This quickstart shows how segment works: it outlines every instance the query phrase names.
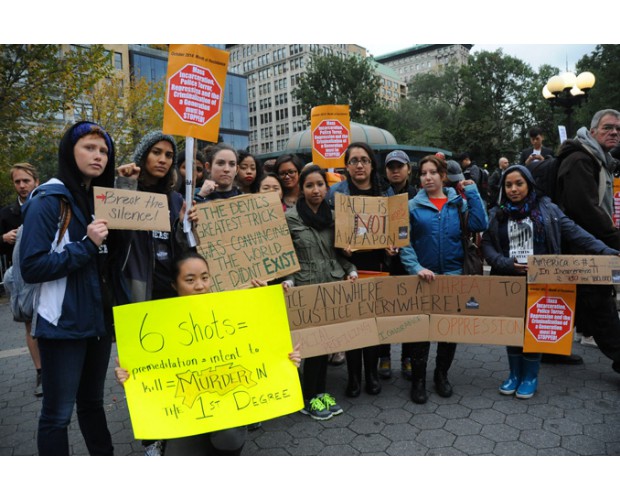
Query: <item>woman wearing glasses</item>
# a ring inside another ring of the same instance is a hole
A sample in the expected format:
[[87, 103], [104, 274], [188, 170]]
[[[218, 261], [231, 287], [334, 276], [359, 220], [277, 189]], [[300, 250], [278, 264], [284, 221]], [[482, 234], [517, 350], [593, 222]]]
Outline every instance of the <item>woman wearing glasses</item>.
[[[333, 208], [335, 193], [339, 193], [351, 196], [387, 196], [386, 190], [388, 186], [383, 186], [377, 173], [377, 163], [372, 149], [368, 144], [361, 142], [355, 142], [350, 144], [345, 153], [346, 179], [332, 186], [328, 195], [328, 202]], [[360, 395], [361, 389], [362, 366], [363, 364], [366, 384], [365, 389], [368, 394], [375, 395], [382, 391], [378, 376], [379, 346], [371, 346], [361, 349], [357, 349], [346, 352], [348, 379], [346, 395], [350, 397], [356, 397]], [[387, 272], [386, 250], [379, 249], [366, 251], [344, 252], [350, 262], [354, 264], [358, 270]], [[393, 255], [390, 249], [388, 255]]]
[[284, 191], [283, 200], [287, 210], [295, 206], [300, 195], [299, 174], [303, 166], [302, 160], [294, 154], [285, 154], [278, 157], [274, 166], [274, 172], [279, 176]]

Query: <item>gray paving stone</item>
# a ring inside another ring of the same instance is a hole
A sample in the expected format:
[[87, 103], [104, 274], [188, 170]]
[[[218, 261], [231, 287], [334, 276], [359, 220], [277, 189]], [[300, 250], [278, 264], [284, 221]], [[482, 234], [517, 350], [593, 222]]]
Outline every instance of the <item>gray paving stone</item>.
[[439, 448], [453, 446], [456, 436], [453, 434], [442, 429], [435, 429], [431, 430], [424, 430], [420, 432], [416, 439], [417, 442], [430, 449], [433, 448]]
[[533, 447], [538, 449], [559, 447], [562, 438], [557, 434], [546, 430], [523, 430], [520, 435], [520, 441]]
[[503, 423], [501, 424], [488, 424], [483, 426], [480, 432], [480, 435], [496, 442], [511, 441], [515, 441], [519, 439], [520, 434], [520, 430]]
[[479, 435], [468, 435], [466, 436], [458, 436], [454, 442], [453, 447], [468, 455], [479, 455], [493, 452], [496, 442]]
[[459, 418], [457, 419], [452, 419], [447, 421], [444, 427], [444, 429], [458, 436], [472, 435], [476, 435], [480, 434], [481, 429], [482, 425], [469, 419], [465, 418]]
[[516, 415], [508, 415], [506, 418], [506, 424], [514, 427], [521, 430], [532, 429], [540, 429], [543, 423], [543, 419], [536, 417], [532, 415], [524, 414], [518, 414]]

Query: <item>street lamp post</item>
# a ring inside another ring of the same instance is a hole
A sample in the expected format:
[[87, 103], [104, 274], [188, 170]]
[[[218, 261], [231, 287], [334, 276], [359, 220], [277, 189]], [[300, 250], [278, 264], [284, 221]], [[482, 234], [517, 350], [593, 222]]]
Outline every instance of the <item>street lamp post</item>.
[[582, 102], [587, 101], [589, 91], [591, 90], [595, 83], [595, 76], [590, 72], [583, 72], [576, 76], [571, 72], [565, 72], [565, 73], [551, 77], [547, 82], [542, 91], [543, 95], [554, 109], [556, 105], [564, 109], [567, 119], [567, 131], [568, 137], [572, 137], [573, 133], [572, 119], [573, 109], [580, 106]]

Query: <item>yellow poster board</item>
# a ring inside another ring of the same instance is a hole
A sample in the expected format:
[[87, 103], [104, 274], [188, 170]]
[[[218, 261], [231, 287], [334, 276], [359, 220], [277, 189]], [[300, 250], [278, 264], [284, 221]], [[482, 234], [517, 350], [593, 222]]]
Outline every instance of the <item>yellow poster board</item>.
[[166, 97], [164, 103], [163, 133], [196, 138], [211, 142], [217, 143], [221, 118], [229, 55], [227, 51], [201, 45], [170, 44], [169, 49], [168, 66], [166, 84]]
[[350, 122], [350, 114], [348, 105], [323, 105], [314, 107], [311, 109], [311, 122], [312, 156], [313, 163], [323, 168], [344, 168], [344, 153], [351, 141]]
[[293, 350], [282, 286], [269, 286], [250, 289], [190, 296], [132, 304], [113, 308], [120, 365], [131, 375], [124, 385], [135, 439], [171, 439], [251, 424], [295, 412], [304, 407], [297, 367], [288, 359], [288, 354]]

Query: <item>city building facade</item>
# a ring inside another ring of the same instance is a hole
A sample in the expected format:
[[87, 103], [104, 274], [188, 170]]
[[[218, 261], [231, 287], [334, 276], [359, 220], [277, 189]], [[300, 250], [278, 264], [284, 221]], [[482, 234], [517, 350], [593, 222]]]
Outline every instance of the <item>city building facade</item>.
[[408, 84], [413, 77], [420, 74], [440, 71], [448, 65], [463, 65], [467, 63], [473, 44], [427, 44], [425, 45], [416, 45], [405, 49], [374, 57], [377, 62], [385, 65], [393, 69], [397, 75], [401, 78]]

